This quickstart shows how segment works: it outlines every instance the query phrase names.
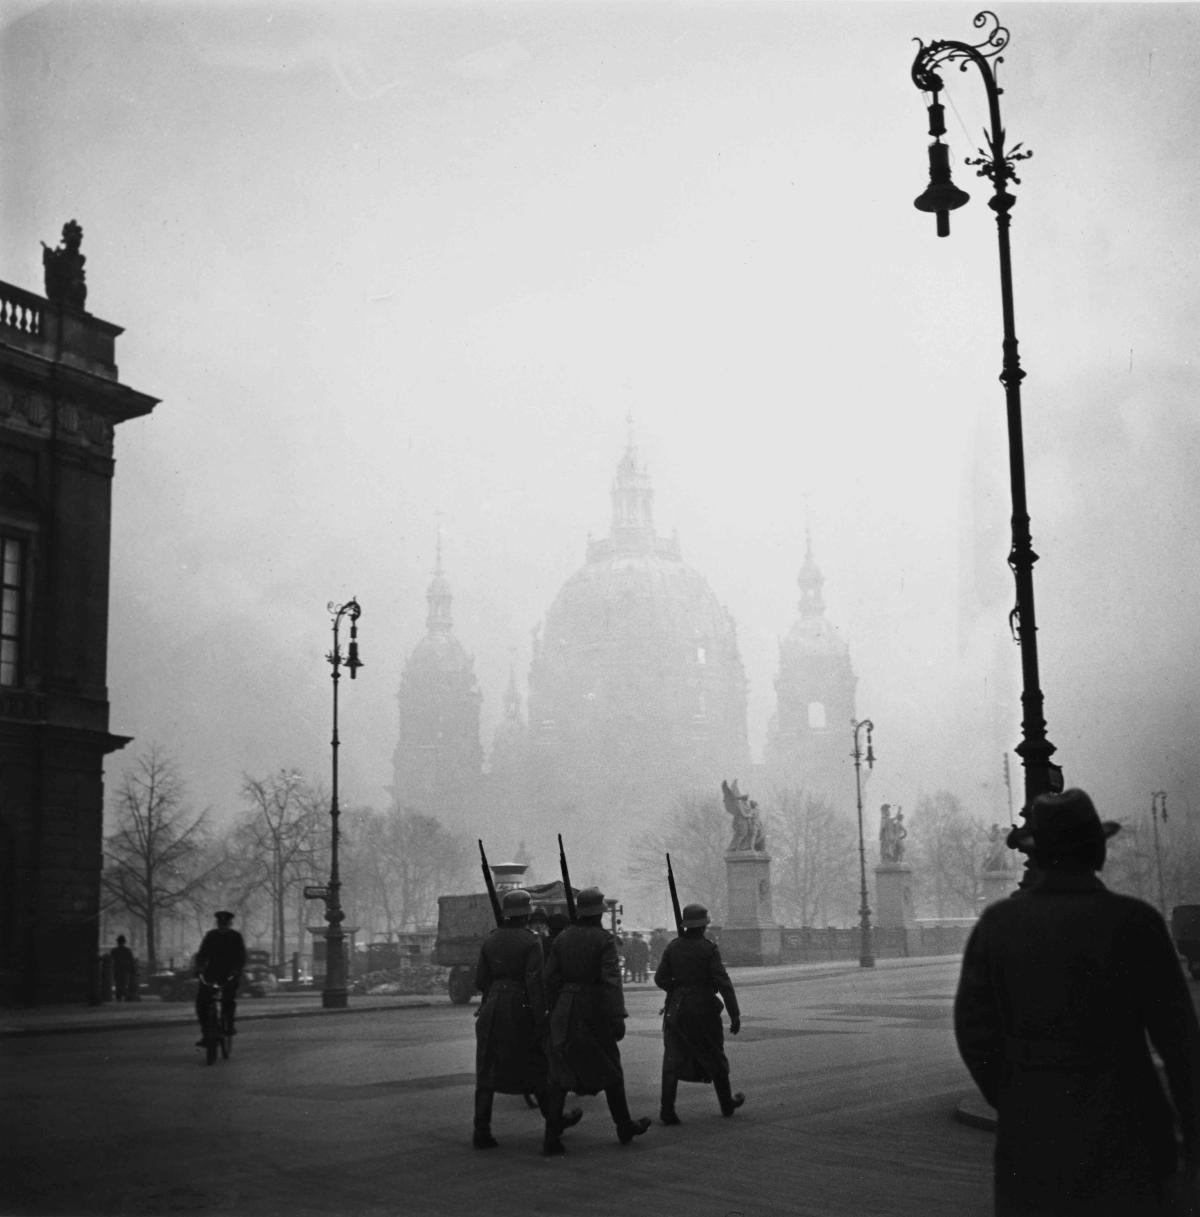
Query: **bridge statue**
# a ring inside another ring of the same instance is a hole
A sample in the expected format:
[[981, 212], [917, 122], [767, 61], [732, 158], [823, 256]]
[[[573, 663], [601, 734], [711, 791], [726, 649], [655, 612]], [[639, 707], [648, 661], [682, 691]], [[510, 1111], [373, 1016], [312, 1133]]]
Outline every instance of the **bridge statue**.
[[766, 853], [765, 827], [756, 802], [739, 792], [737, 779], [732, 784], [722, 781], [722, 791], [725, 809], [732, 819], [732, 837], [728, 847], [729, 851]]

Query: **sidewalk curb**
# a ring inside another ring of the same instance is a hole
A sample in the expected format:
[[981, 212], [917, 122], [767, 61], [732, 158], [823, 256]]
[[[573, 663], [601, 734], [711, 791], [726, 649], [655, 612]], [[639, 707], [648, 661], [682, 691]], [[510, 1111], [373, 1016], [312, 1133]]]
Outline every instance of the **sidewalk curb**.
[[[88, 1022], [86, 1014], [74, 1016], [72, 1021], [43, 1026], [0, 1024], [0, 1039], [19, 1038], [117, 1031], [153, 1029], [158, 1027], [194, 1025], [196, 1021], [190, 1003], [183, 1003], [183, 1009], [155, 1018], [140, 1018], [119, 1021], [113, 1020]], [[287, 1010], [239, 1012], [238, 1022], [274, 1020], [302, 1017], [330, 1016], [425, 1008], [443, 1003], [435, 998], [392, 1004], [352, 1005], [342, 1008], [328, 1009], [317, 1004], [314, 1008], [291, 1008]]]

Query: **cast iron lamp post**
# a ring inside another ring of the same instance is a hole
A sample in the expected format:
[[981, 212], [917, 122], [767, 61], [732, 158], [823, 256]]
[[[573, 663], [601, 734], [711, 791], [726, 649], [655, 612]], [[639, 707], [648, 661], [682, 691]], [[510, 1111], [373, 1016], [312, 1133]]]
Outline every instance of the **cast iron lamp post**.
[[[326, 971], [322, 1002], [323, 1008], [345, 1008], [347, 1004], [347, 975], [344, 938], [342, 923], [345, 917], [340, 898], [339, 852], [338, 753], [338, 685], [342, 663], [348, 669], [351, 679], [355, 679], [358, 668], [363, 666], [358, 656], [357, 622], [362, 610], [354, 597], [349, 602], [339, 606], [331, 601], [327, 607], [333, 618], [333, 649], [325, 657], [332, 667], [333, 701], [331, 819], [331, 863], [329, 883], [325, 899], [328, 928], [326, 934]], [[350, 638], [347, 656], [343, 659], [339, 646], [339, 627], [343, 617], [350, 619]]]
[[870, 719], [856, 721], [852, 720], [854, 747], [852, 754], [855, 769], [860, 863], [860, 967], [874, 967], [875, 963], [873, 952], [866, 872], [861, 781], [861, 762], [863, 758], [860, 741], [860, 730], [866, 729], [866, 751], [865, 758], [869, 769], [873, 769], [874, 757], [872, 745], [873, 724]]
[[1010, 614], [1010, 628], [1022, 651], [1022, 739], [1015, 750], [1024, 763], [1024, 813], [1038, 794], [1062, 789], [1062, 769], [1049, 760], [1056, 748], [1046, 737], [1043, 696], [1039, 681], [1032, 567], [1038, 555], [1033, 551], [1026, 497], [1020, 388], [1024, 373], [1020, 366], [1015, 330], [1009, 228], [1014, 197], [1006, 188], [1009, 182], [1019, 183], [1013, 164], [1032, 155], [1017, 144], [1006, 151], [999, 104], [1000, 90], [990, 60], [999, 65], [1010, 35], [993, 13], [984, 11], [974, 17], [975, 28], [989, 30], [983, 41], [975, 46], [957, 41], [921, 42], [912, 67], [912, 79], [918, 90], [932, 95], [929, 110], [929, 130], [935, 141], [929, 146], [930, 186], [915, 201], [916, 208], [936, 215], [938, 236], [949, 235], [949, 212], [967, 203], [969, 196], [951, 183], [948, 148], [940, 142], [945, 133], [944, 110], [938, 99], [945, 84], [936, 69], [955, 62], [964, 73], [971, 63], [978, 67], [988, 98], [990, 129], [983, 134], [988, 147], [964, 163], [977, 166], [977, 175], [990, 179], [995, 191], [988, 204], [995, 212], [998, 231], [1003, 332], [1003, 362], [1000, 377], [1006, 395], [1012, 513], [1009, 564], [1015, 578], [1015, 605]]
[[1165, 898], [1165, 889], [1163, 876], [1162, 859], [1158, 826], [1160, 815], [1164, 826], [1167, 821], [1166, 791], [1154, 791], [1152, 795], [1152, 803], [1151, 810], [1159, 892], [1160, 906], [1164, 918], [1168, 916]]

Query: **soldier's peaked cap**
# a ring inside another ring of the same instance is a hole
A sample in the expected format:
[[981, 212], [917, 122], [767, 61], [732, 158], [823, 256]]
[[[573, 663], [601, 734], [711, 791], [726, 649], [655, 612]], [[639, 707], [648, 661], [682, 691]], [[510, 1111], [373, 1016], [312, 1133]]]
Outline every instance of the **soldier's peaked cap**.
[[221, 911], [217, 911], [214, 915], [217, 921], [230, 921], [234, 920], [235, 914], [226, 910]]
[[581, 891], [576, 900], [576, 910], [579, 916], [592, 916], [604, 913], [605, 898], [601, 890], [595, 887], [591, 887]]

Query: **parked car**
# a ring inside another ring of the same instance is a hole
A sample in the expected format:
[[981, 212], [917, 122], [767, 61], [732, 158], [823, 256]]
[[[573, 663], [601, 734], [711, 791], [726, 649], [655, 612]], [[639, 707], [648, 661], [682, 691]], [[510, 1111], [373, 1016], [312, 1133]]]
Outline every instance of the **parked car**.
[[[190, 969], [163, 970], [151, 976], [148, 983], [149, 992], [157, 995], [164, 1001], [194, 1001], [199, 984]], [[259, 963], [249, 963], [243, 971], [237, 997], [261, 998], [275, 992], [279, 983], [268, 965]]]

